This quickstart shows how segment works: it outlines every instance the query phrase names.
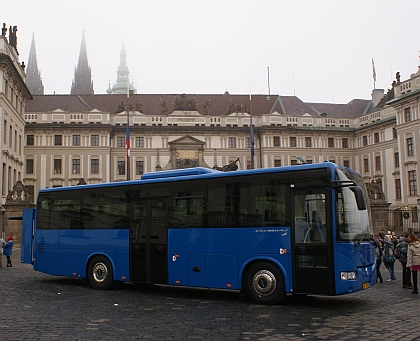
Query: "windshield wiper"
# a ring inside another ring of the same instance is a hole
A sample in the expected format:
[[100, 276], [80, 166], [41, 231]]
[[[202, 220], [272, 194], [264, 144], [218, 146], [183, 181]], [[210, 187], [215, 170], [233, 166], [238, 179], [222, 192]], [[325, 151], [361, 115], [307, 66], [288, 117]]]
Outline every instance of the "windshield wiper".
[[365, 232], [362, 234], [360, 234], [360, 238], [356, 241], [355, 241], [354, 245], [357, 247], [359, 246], [364, 239], [373, 240], [372, 235], [372, 234]]

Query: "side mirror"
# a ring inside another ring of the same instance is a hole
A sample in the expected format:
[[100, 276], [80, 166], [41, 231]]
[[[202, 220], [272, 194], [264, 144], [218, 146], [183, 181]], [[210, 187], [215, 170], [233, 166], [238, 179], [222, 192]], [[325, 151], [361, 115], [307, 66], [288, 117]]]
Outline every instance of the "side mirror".
[[357, 204], [358, 210], [366, 210], [366, 204], [362, 188], [358, 186], [353, 186], [349, 187], [349, 189], [354, 192]]

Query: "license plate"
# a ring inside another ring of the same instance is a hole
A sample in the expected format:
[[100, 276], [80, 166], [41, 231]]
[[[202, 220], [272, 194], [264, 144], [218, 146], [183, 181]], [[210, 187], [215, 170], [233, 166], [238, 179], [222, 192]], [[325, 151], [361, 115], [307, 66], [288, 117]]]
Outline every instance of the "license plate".
[[369, 282], [366, 282], [362, 284], [362, 289], [365, 290], [363, 289], [368, 289], [369, 287]]

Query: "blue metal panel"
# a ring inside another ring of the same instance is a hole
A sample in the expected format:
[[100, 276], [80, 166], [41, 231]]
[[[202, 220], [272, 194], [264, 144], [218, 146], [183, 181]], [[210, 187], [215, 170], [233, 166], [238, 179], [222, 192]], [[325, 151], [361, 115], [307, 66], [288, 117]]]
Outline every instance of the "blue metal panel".
[[188, 265], [187, 258], [187, 252], [172, 252], [174, 251], [168, 253], [168, 284], [177, 285], [188, 285], [187, 266]]
[[130, 281], [130, 277], [129, 256], [129, 252], [128, 250], [126, 251], [118, 251], [116, 255], [116, 261], [115, 265], [114, 278], [115, 280], [124, 281]]
[[[271, 228], [226, 228], [172, 229], [168, 230], [168, 257], [178, 254], [185, 259], [184, 252], [188, 253], [188, 283], [181, 283], [185, 285], [200, 286], [218, 288], [225, 288], [240, 289], [242, 271], [249, 262], [255, 260], [268, 260], [276, 263], [283, 272], [287, 291], [290, 292], [292, 287], [292, 278], [290, 228], [286, 227]], [[178, 269], [183, 268], [185, 263], [180, 259], [175, 262], [168, 259], [169, 283], [173, 285]], [[194, 266], [201, 268], [199, 273], [191, 273]], [[179, 250], [183, 250], [182, 254]]]
[[[375, 267], [376, 261], [376, 254], [374, 246], [369, 242], [363, 242], [357, 246], [354, 242], [340, 243], [335, 242], [334, 264], [335, 270], [336, 295], [362, 290], [363, 283], [369, 283], [369, 287], [376, 284], [376, 271]], [[340, 271], [356, 271], [356, 280], [349, 280], [343, 281], [340, 277]]]
[[34, 256], [35, 260], [33, 269], [54, 275], [86, 277], [86, 270], [88, 262], [91, 256], [100, 254], [108, 257], [113, 265], [114, 271], [114, 279], [129, 281], [129, 229], [117, 230], [108, 230], [37, 230], [35, 238]]
[[237, 254], [223, 254], [207, 253], [206, 256], [207, 282], [207, 287], [215, 288], [230, 289], [238, 289], [238, 279], [237, 272], [238, 274], [237, 263]]
[[33, 252], [33, 224], [35, 217], [35, 209], [23, 208], [22, 229], [22, 236], [21, 259], [21, 263], [28, 264], [32, 264]]
[[59, 255], [59, 259], [60, 275], [65, 276], [70, 276], [79, 277], [78, 268], [78, 249], [60, 249]]
[[34, 242], [34, 264], [33, 262], [34, 269], [39, 271], [53, 275], [60, 275], [59, 264], [59, 230], [37, 230], [35, 235]]
[[187, 273], [188, 277], [188, 285], [192, 286], [205, 287], [207, 286], [206, 279], [206, 257], [205, 253], [189, 253], [187, 257], [188, 257]]

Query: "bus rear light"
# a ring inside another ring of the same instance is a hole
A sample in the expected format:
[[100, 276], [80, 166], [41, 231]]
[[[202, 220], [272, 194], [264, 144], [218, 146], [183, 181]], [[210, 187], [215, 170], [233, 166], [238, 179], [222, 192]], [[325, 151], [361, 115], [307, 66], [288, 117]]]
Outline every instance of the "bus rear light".
[[176, 284], [180, 284], [180, 280], [176, 280], [175, 283]]
[[72, 275], [75, 276], [77, 275], [76, 272], [73, 272]]
[[229, 283], [227, 284], [226, 285], [227, 288], [231, 288], [233, 286]]
[[126, 276], [122, 276], [121, 278], [123, 281], [126, 280]]
[[356, 278], [356, 272], [352, 271], [353, 272], [341, 272], [340, 274], [341, 280], [355, 280]]

